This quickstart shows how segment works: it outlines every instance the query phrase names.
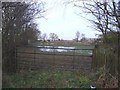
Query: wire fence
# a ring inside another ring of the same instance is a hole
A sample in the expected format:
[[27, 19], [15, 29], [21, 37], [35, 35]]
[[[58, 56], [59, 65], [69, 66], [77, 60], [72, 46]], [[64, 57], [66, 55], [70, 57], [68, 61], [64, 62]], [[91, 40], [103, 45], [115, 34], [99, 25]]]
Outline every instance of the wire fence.
[[32, 47], [34, 46], [26, 46], [22, 47], [17, 47], [16, 50], [16, 54], [17, 64], [18, 64], [17, 66], [18, 70], [25, 69], [35, 70], [44, 69], [52, 69], [53, 71], [53, 69], [57, 70], [55, 69], [70, 70], [82, 70], [87, 71], [91, 69], [91, 65], [93, 58], [94, 60], [94, 54], [93, 56], [94, 50], [95, 49], [79, 49], [67, 47], [67, 48], [60, 47], [46, 46]]

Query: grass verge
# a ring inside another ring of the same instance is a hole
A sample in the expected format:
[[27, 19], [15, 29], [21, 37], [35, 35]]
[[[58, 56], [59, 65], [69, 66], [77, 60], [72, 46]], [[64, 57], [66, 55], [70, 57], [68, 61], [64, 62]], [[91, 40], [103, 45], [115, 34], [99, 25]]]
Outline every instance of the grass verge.
[[3, 88], [89, 88], [93, 81], [88, 77], [86, 75], [79, 72], [63, 71], [58, 70], [54, 71], [47, 70], [49, 71], [22, 71], [18, 73], [14, 74], [7, 76], [9, 75], [3, 75]]

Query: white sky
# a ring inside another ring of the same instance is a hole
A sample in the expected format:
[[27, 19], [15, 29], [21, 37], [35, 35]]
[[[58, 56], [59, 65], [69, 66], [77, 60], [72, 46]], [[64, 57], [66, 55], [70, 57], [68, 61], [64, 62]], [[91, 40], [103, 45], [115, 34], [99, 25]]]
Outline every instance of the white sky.
[[[45, 11], [45, 17], [46, 19], [42, 18], [44, 19], [38, 19], [35, 21], [38, 25], [38, 29], [43, 33], [47, 33], [48, 37], [49, 37], [49, 33], [56, 33], [59, 37], [61, 39], [71, 40], [75, 38], [75, 34], [77, 30], [78, 31], [82, 34], [82, 33], [85, 34], [86, 37], [90, 38], [94, 38], [96, 33], [100, 33], [96, 31], [92, 28], [87, 26], [91, 26], [91, 23], [87, 21], [87, 20], [76, 14], [77, 13], [81, 12], [83, 10], [79, 11], [81, 10], [77, 8], [72, 6], [72, 3], [70, 6], [70, 4], [66, 6], [65, 5], [64, 3], [63, 5], [64, 0], [44, 0], [42, 1], [46, 1], [45, 9], [48, 9], [46, 13]], [[86, 17], [90, 18], [92, 16], [87, 16], [83, 15]]]

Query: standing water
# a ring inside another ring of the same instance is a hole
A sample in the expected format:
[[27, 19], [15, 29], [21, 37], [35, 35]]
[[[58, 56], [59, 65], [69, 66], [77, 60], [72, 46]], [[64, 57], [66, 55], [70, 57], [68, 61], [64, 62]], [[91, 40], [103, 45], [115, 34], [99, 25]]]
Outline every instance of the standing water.
[[78, 54], [87, 55], [92, 55], [92, 50], [86, 50], [88, 49], [84, 50], [79, 50], [81, 49], [77, 50], [78, 49], [74, 47], [70, 47], [60, 46], [36, 46], [40, 48], [38, 49], [43, 52], [74, 52]]

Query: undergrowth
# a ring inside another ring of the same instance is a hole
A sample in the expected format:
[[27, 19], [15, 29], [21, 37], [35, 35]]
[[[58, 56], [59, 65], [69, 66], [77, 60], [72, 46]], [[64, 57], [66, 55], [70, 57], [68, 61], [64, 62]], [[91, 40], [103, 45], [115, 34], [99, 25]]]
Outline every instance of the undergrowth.
[[101, 67], [96, 70], [94, 70], [91, 74], [90, 72], [89, 78], [92, 79], [99, 89], [100, 88], [118, 88], [118, 75], [114, 75], [113, 77], [113, 75], [108, 72], [110, 71], [106, 71], [104, 66], [102, 67]]
[[94, 84], [97, 88], [117, 88], [118, 86], [118, 78], [117, 76], [113, 76], [109, 73], [105, 72], [105, 70], [103, 66], [95, 71], [93, 71], [89, 73], [85, 73], [77, 71], [68, 71], [54, 70], [49, 71], [51, 70], [44, 71], [46, 70], [34, 71], [23, 71], [13, 74], [9, 75], [5, 74], [3, 76], [3, 88], [89, 88], [91, 87], [89, 86]]
[[24, 71], [11, 75], [7, 76], [9, 75], [3, 75], [3, 88], [90, 88], [90, 86], [92, 83], [91, 79], [89, 79], [86, 75], [82, 74], [79, 72], [63, 71], [57, 70], [59, 71]]

